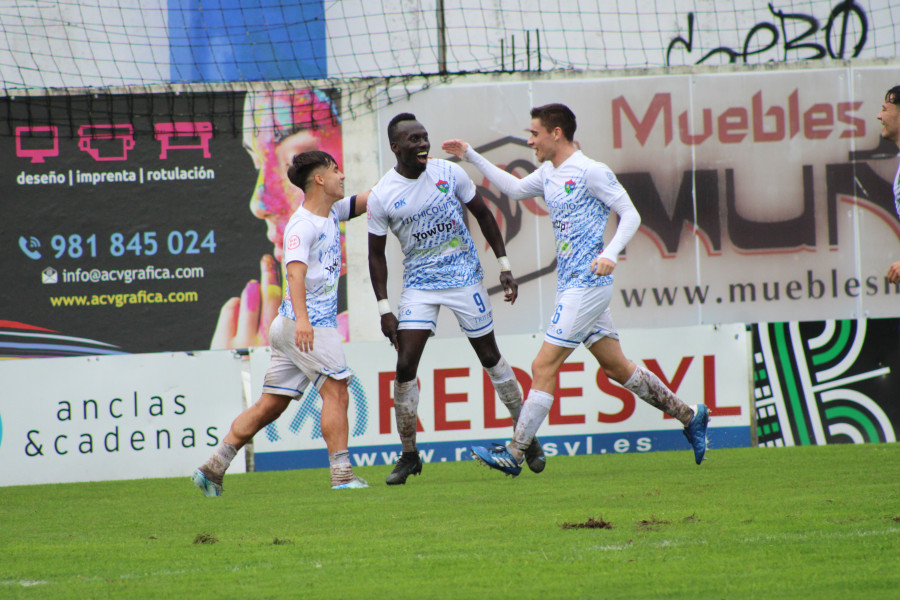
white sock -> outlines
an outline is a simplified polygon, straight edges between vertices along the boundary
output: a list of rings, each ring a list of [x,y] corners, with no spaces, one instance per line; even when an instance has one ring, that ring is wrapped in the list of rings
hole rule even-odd
[[[513,420],[514,427],[518,420],[522,405],[522,394],[514,373],[511,367],[505,358],[501,357],[500,361],[493,367],[484,369],[488,374],[501,401],[507,408]]]
[[[223,441],[217,448],[207,461],[199,469],[211,480],[221,485],[224,475],[237,453],[237,449],[231,444]]]
[[[353,479],[354,475],[349,458],[349,450],[346,449],[329,454],[331,482],[331,486],[347,483]]]
[[[394,398],[395,418],[402,445],[402,452],[417,452],[416,440],[417,408],[419,400],[419,391],[416,380],[401,383],[394,380]]]
[[[522,461],[525,449],[529,447],[540,426],[547,416],[554,400],[553,395],[531,388],[527,398],[523,405],[514,434],[513,439],[508,446],[511,453],[518,462]]]

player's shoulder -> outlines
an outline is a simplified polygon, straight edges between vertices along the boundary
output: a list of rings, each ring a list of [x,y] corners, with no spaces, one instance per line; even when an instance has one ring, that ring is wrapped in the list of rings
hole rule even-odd
[[[369,205],[384,201],[390,193],[390,189],[397,179],[397,175],[395,169],[392,168],[385,172],[376,184],[372,188],[368,200]]]
[[[428,162],[427,169],[435,176],[445,175],[452,172],[458,175],[465,175],[465,171],[458,163],[444,159],[432,158]]]
[[[581,151],[578,151],[573,157],[573,162],[585,170],[591,170],[612,171],[612,169],[605,163],[599,160],[591,158],[586,155]]]

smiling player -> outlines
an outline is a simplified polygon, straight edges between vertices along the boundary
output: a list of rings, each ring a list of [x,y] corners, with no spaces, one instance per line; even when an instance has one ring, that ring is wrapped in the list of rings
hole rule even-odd
[[[494,336],[491,302],[482,280],[483,272],[475,245],[464,222],[463,205],[473,215],[500,264],[500,281],[505,292],[505,301],[513,303],[517,296],[517,284],[512,274],[502,237],[495,219],[464,170],[452,162],[428,158],[430,147],[427,132],[411,113],[400,113],[390,121],[387,133],[397,164],[387,172],[372,190],[368,201],[369,261],[370,274],[380,313],[382,331],[398,351],[394,398],[395,417],[402,445],[402,454],[386,481],[389,485],[404,484],[409,475],[421,473],[422,467],[416,444],[417,411],[419,392],[416,381],[417,368],[428,337],[434,333],[439,310],[442,305],[452,310],[504,404],[516,423],[522,404],[522,394],[510,365],[501,355]],[[397,316],[390,310],[387,291],[386,235],[389,229],[397,236],[404,254],[403,290]],[[536,438],[525,450],[525,457],[534,473],[543,470],[546,459]]]
[[[693,449],[696,463],[701,464],[707,448],[708,409],[703,403],[692,408],[679,399],[655,374],[624,357],[609,310],[614,270],[618,255],[640,226],[640,218],[627,193],[607,166],[584,156],[573,141],[576,125],[575,114],[564,104],[549,104],[532,109],[528,145],[534,149],[539,168],[521,180],[490,163],[462,140],[447,140],[442,146],[446,152],[468,160],[510,199],[519,200],[541,196],[548,206],[554,229],[557,251],[557,294],[555,308],[541,348],[532,364],[533,383],[511,440],[507,445],[497,444],[492,448],[472,447],[473,456],[482,463],[513,476],[520,474],[525,450],[552,407],[558,370],[578,345],[583,344],[596,359],[605,374],[648,403],[680,421],[685,427],[684,432]],[[611,210],[620,217],[615,234],[605,248],[603,236]]]

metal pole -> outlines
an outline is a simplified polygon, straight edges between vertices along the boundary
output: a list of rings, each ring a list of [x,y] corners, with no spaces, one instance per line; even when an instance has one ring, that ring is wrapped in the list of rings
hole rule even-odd
[[[438,65],[439,73],[443,74],[447,74],[447,53],[446,30],[446,26],[444,6],[444,0],[437,0],[437,7],[438,42]]]

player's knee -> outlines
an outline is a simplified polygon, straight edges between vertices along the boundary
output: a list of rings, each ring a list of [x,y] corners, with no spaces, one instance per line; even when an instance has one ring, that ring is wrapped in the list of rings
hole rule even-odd
[[[397,381],[402,383],[414,380],[416,377],[416,366],[400,361],[398,361],[396,375]]]
[[[534,380],[541,380],[550,377],[555,377],[555,370],[554,365],[536,358],[531,365],[532,376]]]

